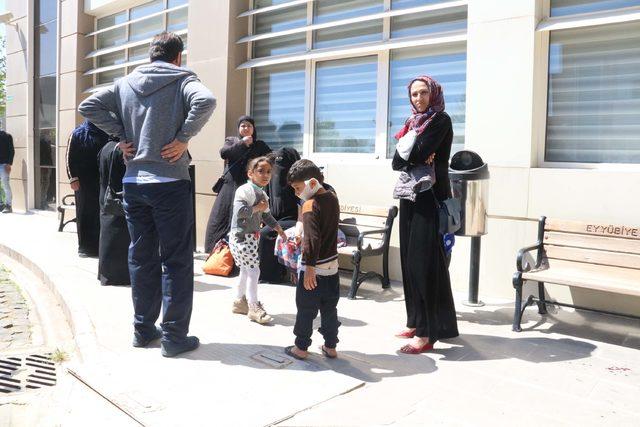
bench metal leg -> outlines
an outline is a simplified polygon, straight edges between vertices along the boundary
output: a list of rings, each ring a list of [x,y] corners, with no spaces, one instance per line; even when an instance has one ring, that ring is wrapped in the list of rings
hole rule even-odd
[[[547,314],[546,302],[545,297],[545,293],[544,282],[538,282],[538,286],[539,300],[537,301],[538,309],[538,313],[542,315]]]
[[[62,232],[64,227],[64,223],[65,211],[64,209],[59,209],[60,221],[59,225],[58,232]]]
[[[361,256],[359,252],[355,252],[353,255],[352,260],[354,267],[352,279],[351,286],[348,296],[349,299],[355,299],[357,291],[361,282],[359,279],[360,273],[360,266]]]
[[[516,293],[515,299],[514,318],[512,330],[516,332],[521,332],[522,305],[522,282],[521,273],[515,273],[513,280],[513,285],[515,289]]]
[[[388,245],[383,253],[383,267],[382,288],[386,289],[390,288],[390,278],[389,274],[388,257],[388,250],[389,252]]]

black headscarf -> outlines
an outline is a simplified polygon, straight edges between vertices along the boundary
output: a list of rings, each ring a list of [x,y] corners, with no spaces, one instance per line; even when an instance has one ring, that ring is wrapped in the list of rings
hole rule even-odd
[[[245,115],[241,116],[240,116],[237,122],[237,127],[238,131],[242,122],[248,122],[252,124],[253,128],[253,132],[252,137],[254,142],[257,141],[257,133],[254,119],[251,116]],[[242,137],[239,136],[240,140]]]

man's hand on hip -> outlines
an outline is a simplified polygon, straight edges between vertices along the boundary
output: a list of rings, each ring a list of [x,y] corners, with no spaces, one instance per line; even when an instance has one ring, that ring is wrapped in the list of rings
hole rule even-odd
[[[176,139],[171,142],[172,143],[165,145],[161,151],[161,155],[163,159],[167,160],[171,163],[174,163],[180,159],[184,153],[188,148],[188,143],[180,141]]]
[[[5,170],[7,174],[10,174],[12,169],[12,165],[10,164],[5,164]]]

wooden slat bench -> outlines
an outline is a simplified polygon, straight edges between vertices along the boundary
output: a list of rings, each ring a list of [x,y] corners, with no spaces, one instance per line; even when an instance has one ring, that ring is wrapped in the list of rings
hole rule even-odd
[[[65,222],[65,214],[67,210],[71,210],[75,211],[76,208],[75,203],[75,194],[69,194],[63,197],[62,202],[57,208],[60,218],[58,232],[62,232],[66,225],[72,222],[77,222],[75,217]]]
[[[388,262],[389,245],[393,223],[399,209],[395,205],[387,208],[371,206],[340,204],[340,229],[345,233],[348,245],[337,249],[339,254],[350,256],[354,267],[351,286],[348,296],[349,299],[355,299],[357,291],[362,282],[371,278],[378,278],[381,282],[383,288],[388,288],[390,284]],[[365,257],[378,256],[382,254],[382,275],[373,271],[361,272],[361,260]]]
[[[541,217],[538,226],[538,242],[519,251],[516,258],[517,271],[514,275],[513,282],[516,294],[513,330],[520,332],[522,315],[527,306],[537,302],[539,314],[546,314],[546,303],[612,314],[616,313],[546,300],[544,284],[550,283],[640,297],[640,227],[636,227],[573,221],[566,221]],[[538,296],[530,295],[522,307],[522,287],[526,279],[538,283]],[[536,250],[535,265],[526,265],[525,254]],[[640,318],[635,316],[627,317]]]

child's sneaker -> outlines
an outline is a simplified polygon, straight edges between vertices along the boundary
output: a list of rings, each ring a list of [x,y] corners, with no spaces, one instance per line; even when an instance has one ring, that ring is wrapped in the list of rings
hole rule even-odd
[[[247,315],[249,311],[249,308],[247,300],[245,296],[242,297],[242,298],[234,301],[233,304],[232,308],[232,312],[236,314],[240,314]]]
[[[268,323],[272,320],[271,316],[267,314],[261,302],[257,302],[256,304],[251,304],[249,307],[248,316],[251,321],[254,321],[260,324],[264,324]]]

